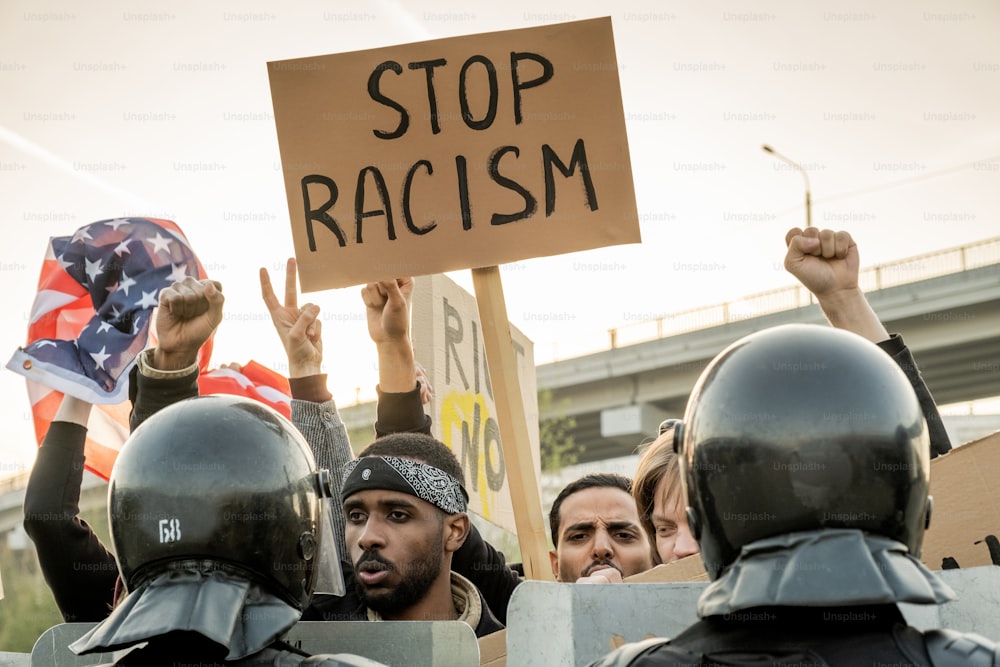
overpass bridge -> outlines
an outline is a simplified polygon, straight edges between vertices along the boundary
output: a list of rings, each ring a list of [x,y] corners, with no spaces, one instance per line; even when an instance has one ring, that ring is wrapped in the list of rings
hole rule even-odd
[[[805,287],[797,286],[752,295],[735,301],[687,311],[609,331],[602,350],[537,365],[537,388],[552,391],[551,407],[540,415],[541,419],[572,415],[577,425],[569,432],[584,449],[580,463],[628,455],[654,434],[661,419],[682,416],[689,393],[703,369],[718,352],[737,339],[764,328],[789,323],[826,323],[824,316]],[[938,405],[1000,396],[1000,237],[865,269],[859,278],[871,304],[890,332],[903,334]]]

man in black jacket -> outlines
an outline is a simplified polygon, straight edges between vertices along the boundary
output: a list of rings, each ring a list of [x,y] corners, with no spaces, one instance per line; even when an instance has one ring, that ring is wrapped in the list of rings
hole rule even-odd
[[[462,468],[448,447],[425,433],[399,433],[383,436],[367,448],[345,468],[341,493],[346,524],[345,534],[351,562],[344,567],[348,596],[317,596],[303,620],[461,620],[469,624],[479,637],[504,629],[477,588],[467,579],[453,570],[452,557],[469,537],[468,495],[462,483]]]

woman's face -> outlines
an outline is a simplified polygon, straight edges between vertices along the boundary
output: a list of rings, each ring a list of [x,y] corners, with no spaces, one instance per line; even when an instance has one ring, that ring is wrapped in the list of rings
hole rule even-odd
[[[654,506],[650,517],[654,528],[656,549],[663,563],[668,563],[700,552],[699,547],[689,529],[684,505],[681,501],[682,494],[680,488],[668,489],[666,477],[658,483],[654,493]]]

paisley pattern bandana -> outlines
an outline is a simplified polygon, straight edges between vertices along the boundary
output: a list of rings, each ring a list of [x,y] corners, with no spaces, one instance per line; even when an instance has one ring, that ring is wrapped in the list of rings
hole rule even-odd
[[[415,496],[436,506],[448,514],[465,513],[469,496],[459,480],[440,469],[414,460],[388,456],[367,456],[350,462],[345,466],[342,491],[342,500],[359,491],[369,489],[395,490]]]

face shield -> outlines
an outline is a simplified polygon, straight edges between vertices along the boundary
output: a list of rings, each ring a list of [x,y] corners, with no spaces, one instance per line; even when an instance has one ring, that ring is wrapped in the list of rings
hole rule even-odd
[[[339,505],[340,499],[333,499],[330,472],[324,469],[316,472],[316,482],[319,499],[319,510],[316,561],[314,566],[315,578],[314,593],[343,596],[346,590],[333,520],[333,511],[342,511]]]

